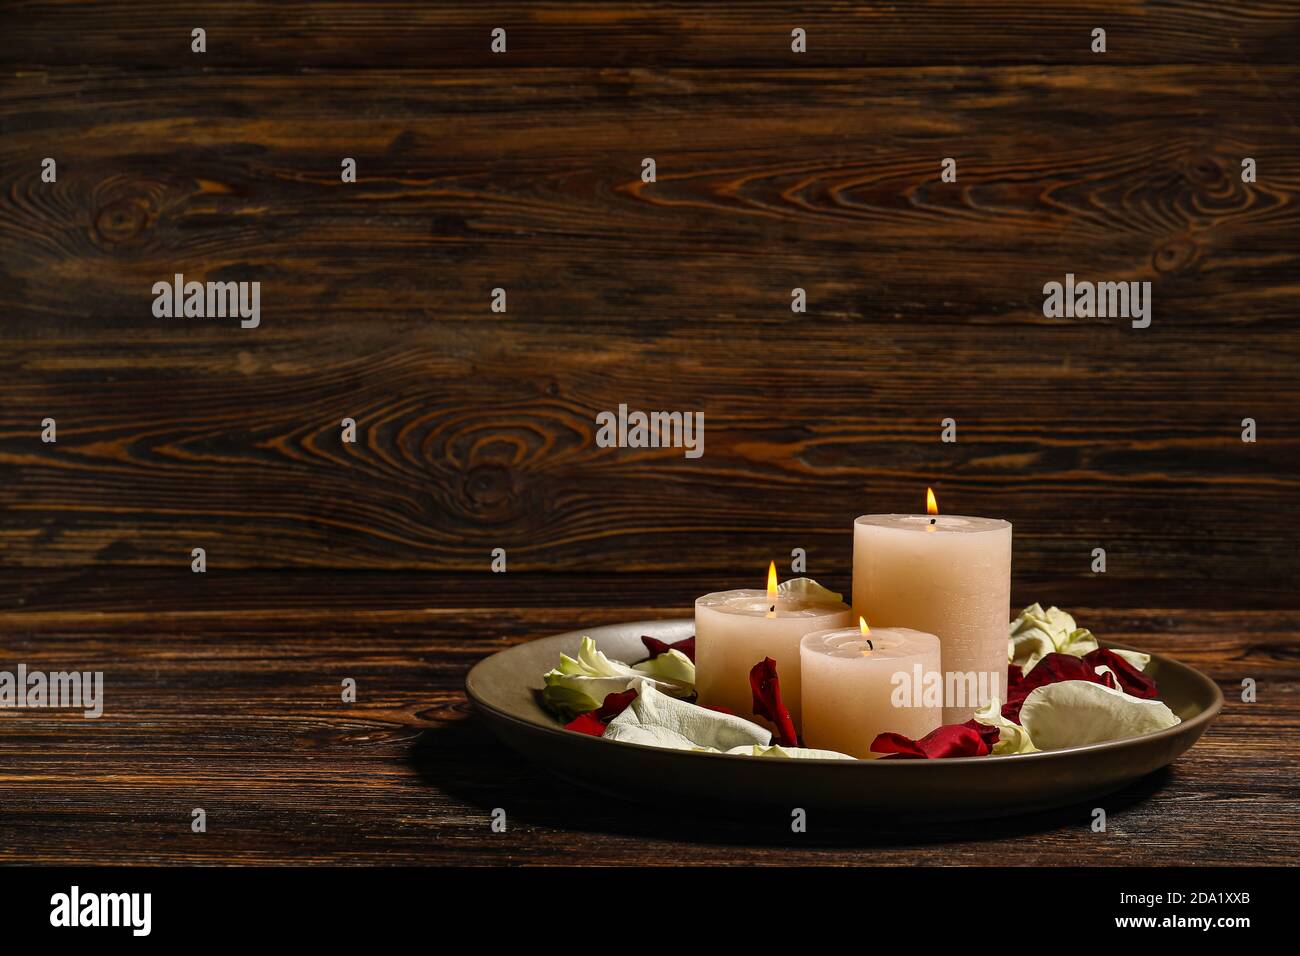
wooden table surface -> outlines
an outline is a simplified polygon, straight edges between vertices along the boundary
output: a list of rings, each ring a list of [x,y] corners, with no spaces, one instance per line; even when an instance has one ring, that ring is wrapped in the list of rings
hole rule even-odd
[[[792,835],[784,814],[701,813],[689,806],[644,807],[602,797],[560,781],[497,743],[472,713],[463,692],[464,674],[483,655],[525,639],[612,620],[680,616],[701,582],[686,579],[503,575],[184,575],[4,579],[7,612],[0,614],[0,659],[105,671],[105,708],[101,719],[51,712],[0,712],[0,860],[76,863],[230,863],[313,862],[393,864],[770,863],[1243,864],[1292,862],[1300,833],[1296,787],[1300,755],[1300,611],[1074,608],[1100,635],[1179,657],[1218,681],[1228,702],[1220,719],[1174,767],[1100,802],[1110,814],[1107,834],[1090,831],[1092,805],[975,824],[909,824],[812,813],[808,834]],[[1258,702],[1240,702],[1242,677],[1258,681]],[[357,703],[340,703],[340,681],[357,680]],[[507,832],[493,833],[489,816],[497,806],[507,811]],[[191,833],[191,810],[206,810],[207,833]]]

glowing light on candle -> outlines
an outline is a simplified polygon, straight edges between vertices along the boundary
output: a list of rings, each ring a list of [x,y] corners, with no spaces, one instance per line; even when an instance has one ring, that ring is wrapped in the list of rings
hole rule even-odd
[[[774,561],[771,561],[769,567],[767,585],[767,599],[770,606],[769,615],[775,614],[778,591],[778,580]]]
[[[930,531],[934,530],[937,520],[938,510],[937,501],[932,488],[927,487],[926,505],[927,509],[927,514],[931,516],[930,521],[925,530]]]
[[[867,642],[868,646],[867,650],[862,651],[863,656],[869,656],[872,650],[874,650],[874,645],[869,636],[870,630],[864,618],[860,616],[859,620],[861,637]]]

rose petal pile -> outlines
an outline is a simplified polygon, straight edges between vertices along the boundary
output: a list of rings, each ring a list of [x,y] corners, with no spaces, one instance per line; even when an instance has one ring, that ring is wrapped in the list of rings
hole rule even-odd
[[[1026,608],[1010,626],[1008,688],[1005,702],[995,698],[963,724],[942,726],[916,741],[897,733],[880,733],[870,747],[875,755],[895,759],[926,759],[1034,753],[1132,737],[1175,726],[1181,719],[1159,700],[1155,681],[1144,672],[1151,656],[1137,652],[1104,648],[1066,612],[1034,604]],[[544,703],[566,721],[566,729],[594,736],[664,748],[738,755],[789,758],[856,759],[837,752],[800,747],[789,711],[784,705],[775,662],[767,657],[750,670],[754,714],[776,727],[776,743],[768,728],[732,713],[691,702],[695,691],[694,637],[672,643],[643,636],[649,659],[635,665],[609,659],[585,636],[576,658],[562,656],[559,666],[545,675]],[[780,587],[806,597],[840,598],[809,579],[792,579]]]
[[[1045,612],[1037,603],[1025,609],[1011,626],[1007,701],[993,700],[965,724],[942,727],[918,741],[895,734],[880,734],[870,749],[888,756],[926,758],[1015,754],[1059,749],[1127,738],[1166,729],[1182,721],[1158,698],[1156,682],[1143,672],[1151,656],[1134,651],[1100,648],[1089,631],[1077,627],[1072,617],[1054,606]],[[996,731],[992,744],[971,735],[977,724]]]
[[[856,759],[848,755],[832,751],[799,747],[790,715],[783,703],[775,662],[768,657],[751,670],[755,714],[772,721],[780,730],[778,744],[772,745],[772,733],[763,726],[722,710],[689,703],[677,695],[660,690],[664,682],[639,674],[629,679],[625,689],[607,694],[601,705],[572,717],[565,725],[566,729],[588,735],[661,748],[739,755],[783,758]],[[563,687],[563,693],[554,695],[547,705],[568,707],[578,698],[571,687],[562,684],[552,670],[546,688]],[[607,668],[602,659],[611,667],[620,663],[608,660],[585,641],[578,657],[590,669]],[[583,676],[590,681],[619,679],[613,676],[561,675],[566,677]],[[596,684],[584,684],[580,694],[589,694]],[[562,658],[561,671],[569,658]]]
[[[640,664],[630,665],[610,659],[599,651],[591,638],[583,636],[577,658],[562,655],[558,666],[544,675],[543,703],[565,721],[571,721],[579,715],[599,708],[609,695],[627,690],[631,681],[640,678],[652,678],[658,690],[676,697],[689,697],[694,693],[695,677],[695,663],[679,650],[670,649]]]
[[[1043,657],[1053,653],[1058,653],[1081,657],[1100,648],[1090,630],[1078,628],[1073,617],[1055,606],[1045,610],[1037,602],[1024,609],[1011,624],[1009,640],[1009,662],[1027,675]],[[1132,651],[1113,651],[1124,658],[1140,671],[1150,662],[1150,655]]]
[[[771,733],[760,725],[736,716],[701,708],[658,692],[652,682],[642,680],[636,690],[636,697],[627,708],[610,722],[604,733],[604,738],[664,748],[736,755],[793,758],[855,759],[836,752],[771,744]]]

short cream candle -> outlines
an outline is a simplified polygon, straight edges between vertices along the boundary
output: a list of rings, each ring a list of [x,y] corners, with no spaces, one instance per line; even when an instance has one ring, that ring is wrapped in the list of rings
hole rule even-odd
[[[845,626],[853,619],[848,605],[825,596],[788,597],[776,591],[774,566],[769,572],[769,590],[742,589],[706,594],[695,603],[696,683],[699,704],[725,708],[744,718],[752,719],[753,696],[748,677],[753,666],[769,656],[776,662],[783,700],[797,728],[801,725],[800,704],[800,639],[809,632]]]
[[[857,627],[816,632],[803,636],[800,647],[804,742],[807,747],[832,750],[862,758],[871,757],[871,744],[880,733],[895,732],[918,740],[941,725],[943,715],[937,692],[930,700],[916,690],[936,681],[941,669],[940,641],[935,635],[905,628],[873,628],[867,633]]]
[[[962,723],[994,696],[1005,700],[1008,665],[1012,525],[1000,519],[932,514],[924,515],[864,515],[855,520],[852,598],[855,612],[874,627],[910,627],[939,636],[944,676],[944,724]]]

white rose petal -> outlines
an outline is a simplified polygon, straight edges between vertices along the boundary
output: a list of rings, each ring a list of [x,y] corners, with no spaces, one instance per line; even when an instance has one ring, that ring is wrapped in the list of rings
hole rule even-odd
[[[1038,750],[1027,731],[1021,726],[1003,716],[1001,712],[1002,702],[997,698],[993,698],[987,705],[974,713],[973,718],[981,724],[998,728],[999,737],[991,752],[996,755],[1036,752]]]
[[[635,683],[639,694],[626,709],[609,723],[603,736],[609,739],[674,749],[699,749],[725,751],[737,747],[768,746],[771,741],[771,732],[748,720],[681,701],[660,692],[653,681],[642,678]]]
[[[1112,648],[1112,652],[1128,662],[1138,670],[1143,671],[1149,663],[1151,659],[1150,655],[1138,651],[1124,650]]]
[[[1098,648],[1098,643],[1089,630],[1078,627],[1072,616],[1055,606],[1045,610],[1037,602],[1025,608],[1010,626],[1009,661],[1021,667],[1023,673],[1027,674],[1047,654],[1054,652],[1080,657]]]
[[[851,760],[858,759],[851,756],[833,751],[812,748],[786,747],[775,745],[765,747],[758,745],[751,745],[732,748],[725,753],[737,755],[784,758],[807,759],[844,759]]]
[[[778,585],[778,597],[789,600],[797,600],[816,605],[834,605],[843,603],[842,594],[831,591],[812,579],[803,577],[789,579]]]
[[[636,672],[663,681],[669,681],[681,686],[694,688],[696,680],[696,671],[694,663],[683,653],[675,649],[670,649],[649,660],[633,666]]]
[[[1045,685],[1032,690],[1025,699],[1020,712],[1020,723],[1036,747],[1042,750],[1052,750],[1140,736],[1173,726],[1181,722],[1163,702],[1136,698],[1100,684],[1084,681],[1069,680]]]

